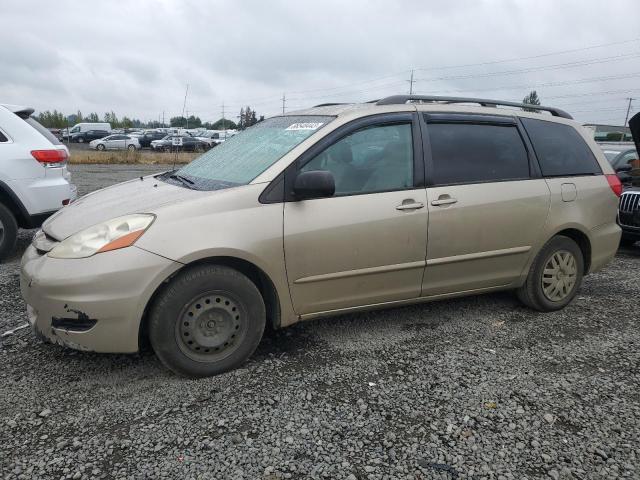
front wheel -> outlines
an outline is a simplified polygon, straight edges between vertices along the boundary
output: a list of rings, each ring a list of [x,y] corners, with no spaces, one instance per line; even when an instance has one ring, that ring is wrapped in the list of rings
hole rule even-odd
[[[136,149],[135,145],[130,145],[127,147],[130,152],[131,150],[131,152],[136,150]]]
[[[266,316],[264,302],[260,293],[254,283],[241,273],[231,268],[217,265],[203,265],[190,268],[177,275],[158,296],[150,312],[149,327],[150,342],[156,354],[163,364],[176,373],[191,377],[204,377],[218,374],[236,368],[247,360],[259,344],[265,327]]]
[[[18,227],[16,219],[12,212],[2,204],[0,204],[0,262],[6,258],[13,252],[17,239]]]
[[[526,305],[538,311],[547,312],[562,309],[573,300],[579,289],[584,273],[584,261],[582,251],[575,241],[562,235],[558,235],[549,240],[535,258],[524,285],[517,292],[519,299]]]
[[[100,151],[104,151],[105,149],[105,145],[103,144],[98,144],[96,148]]]
[[[82,137],[78,137],[77,142],[80,143],[84,143],[84,138]]]

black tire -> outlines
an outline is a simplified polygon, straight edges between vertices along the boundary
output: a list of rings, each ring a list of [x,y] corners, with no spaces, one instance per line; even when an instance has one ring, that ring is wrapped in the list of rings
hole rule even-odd
[[[621,238],[620,242],[620,246],[623,247],[632,247],[638,240],[635,238],[631,237],[627,237],[623,235]]]
[[[517,295],[521,302],[533,309],[543,312],[548,312],[562,309],[571,302],[579,290],[584,273],[584,260],[583,253],[575,241],[562,235],[558,235],[549,240],[535,257],[524,285],[517,290]],[[548,297],[543,288],[543,274],[546,267],[554,255],[563,252],[569,252],[575,260],[575,280],[572,287],[562,299],[552,300]]]
[[[177,374],[189,377],[206,377],[222,373],[238,367],[248,359],[258,346],[265,328],[266,316],[263,298],[254,283],[241,273],[229,267],[216,265],[203,265],[190,268],[178,274],[157,297],[150,311],[149,324],[149,338],[153,350],[164,365]]]
[[[100,151],[104,151],[106,147],[105,146],[104,144],[98,144],[96,147],[96,149]]]
[[[18,227],[16,219],[12,212],[4,205],[0,203],[0,261],[2,261],[13,253],[17,239]]]
[[[127,147],[128,151],[135,151],[136,149],[135,145],[130,145]]]
[[[84,143],[84,138],[82,137],[78,137],[77,140],[78,143]]]

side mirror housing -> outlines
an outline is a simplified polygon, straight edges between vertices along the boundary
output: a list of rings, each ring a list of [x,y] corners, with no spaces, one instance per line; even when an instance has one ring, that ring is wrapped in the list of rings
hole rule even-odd
[[[333,196],[335,192],[335,181],[332,173],[328,171],[322,171],[319,170],[303,172],[298,174],[295,180],[293,189],[296,200],[302,200],[316,198],[324,198]]]
[[[616,173],[625,173],[630,172],[633,168],[633,166],[629,164],[625,164],[620,166],[615,169]]]

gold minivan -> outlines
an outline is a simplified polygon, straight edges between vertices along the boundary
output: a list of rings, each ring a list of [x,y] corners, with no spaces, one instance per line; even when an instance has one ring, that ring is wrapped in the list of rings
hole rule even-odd
[[[584,274],[599,270],[613,258],[622,234],[615,220],[621,184],[593,139],[565,112],[559,109],[490,100],[415,96],[395,96],[364,104],[328,104],[264,120],[177,170],[136,179],[86,195],[47,220],[22,258],[21,288],[36,335],[53,343],[95,352],[135,352],[146,338],[162,362],[173,371],[188,376],[209,376],[237,367],[255,351],[267,323],[278,329],[302,320],[360,310],[389,307],[498,290],[514,289],[525,305],[543,312],[563,308],[575,297]]]

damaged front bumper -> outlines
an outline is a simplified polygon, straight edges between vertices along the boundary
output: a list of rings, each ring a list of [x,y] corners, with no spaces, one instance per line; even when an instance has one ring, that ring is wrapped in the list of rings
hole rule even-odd
[[[37,336],[49,342],[80,350],[113,353],[130,353],[139,349],[139,327],[146,306],[158,286],[180,268],[181,264],[138,248],[134,246],[81,259],[55,259],[39,253],[32,244],[22,257],[20,280],[21,292],[27,306],[28,318]]]

